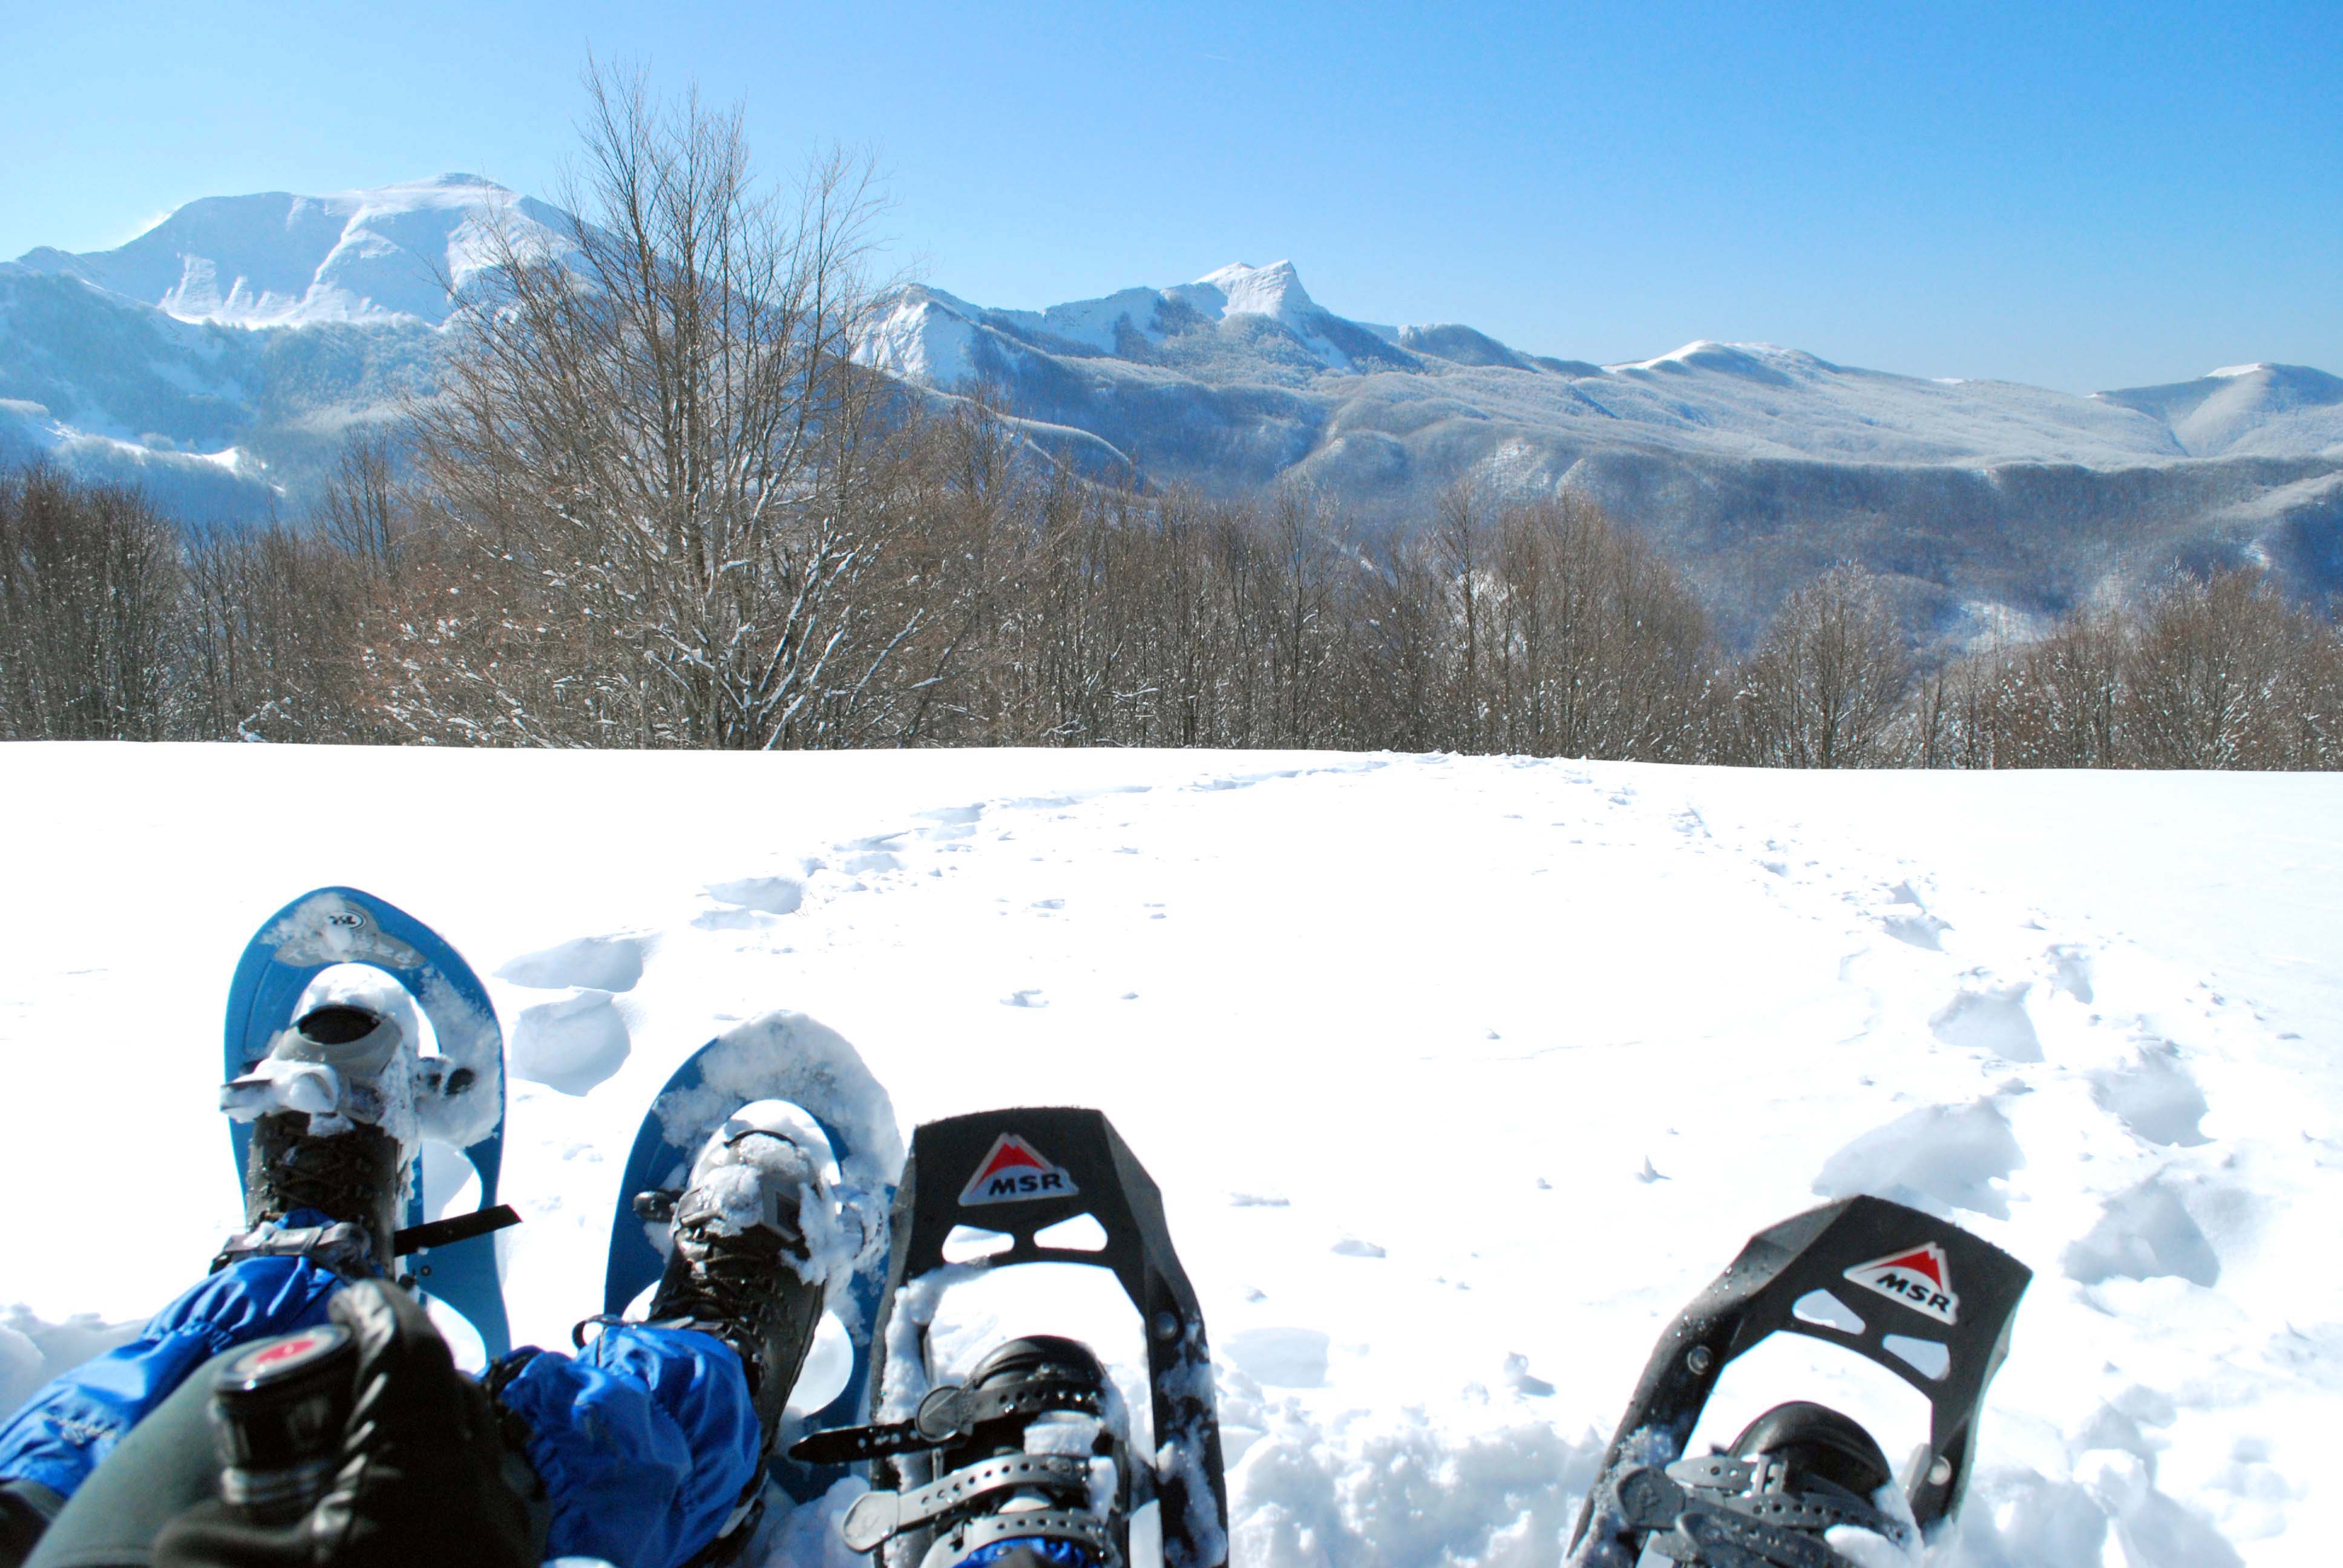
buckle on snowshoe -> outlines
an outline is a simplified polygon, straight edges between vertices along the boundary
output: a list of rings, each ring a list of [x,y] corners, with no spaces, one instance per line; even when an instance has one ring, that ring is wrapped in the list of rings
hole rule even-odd
[[[943,1568],[952,1568],[980,1550],[1001,1542],[1024,1540],[1054,1540],[1071,1542],[1090,1550],[1102,1568],[1121,1568],[1123,1561],[1106,1525],[1091,1514],[1056,1510],[1022,1510],[979,1516],[956,1528],[937,1543]]]
[[[371,1239],[364,1228],[346,1221],[323,1226],[287,1227],[269,1222],[229,1240],[212,1261],[210,1271],[215,1272],[253,1257],[298,1257],[314,1261],[349,1279],[368,1278],[378,1273]]]

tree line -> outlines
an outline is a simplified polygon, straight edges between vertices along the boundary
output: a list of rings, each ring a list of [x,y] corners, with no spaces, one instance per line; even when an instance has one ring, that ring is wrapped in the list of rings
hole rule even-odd
[[[1245,502],[1099,487],[1031,460],[1000,415],[966,406],[895,425],[789,570],[753,586],[788,602],[755,604],[703,562],[697,623],[668,620],[687,585],[645,565],[621,588],[593,561],[561,562],[459,525],[427,484],[402,482],[383,437],[354,441],[309,526],[190,534],[125,488],[81,484],[42,467],[0,477],[0,737],[31,739],[786,749],[975,745],[1384,749],[1797,767],[2332,769],[2343,765],[2343,637],[2248,571],[2174,578],[2131,604],[2076,610],[2050,630],[1922,669],[1877,578],[1843,566],[1789,597],[1745,657],[1727,657],[1683,577],[1593,504],[1571,495],[1484,506],[1459,489],[1425,529],[1373,546],[1347,538],[1304,491]]]
[[[638,79],[589,75],[585,159],[561,205],[582,216],[556,246],[526,225],[487,224],[488,267],[453,319],[437,396],[349,438],[311,517],[256,530],[188,532],[131,493],[35,467],[0,477],[0,736],[25,738],[745,749],[999,745],[1389,749],[1802,767],[2332,768],[2343,763],[2343,649],[2333,625],[2248,573],[2180,577],[2133,602],[2078,610],[2045,634],[1923,669],[1877,579],[1847,565],[1790,596],[1745,657],[1727,653],[1683,574],[1581,495],[1499,500],[1460,484],[1414,528],[1363,538],[1305,488],[1232,500],[1096,482],[1040,455],[1017,420],[986,400],[918,395],[857,357],[891,297],[872,266],[878,204],[866,164],[832,153],[778,189],[755,176],[736,112],[653,102]]]

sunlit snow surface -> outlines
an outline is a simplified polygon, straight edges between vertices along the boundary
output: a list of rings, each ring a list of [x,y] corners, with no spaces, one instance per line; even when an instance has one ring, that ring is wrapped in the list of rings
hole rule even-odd
[[[2318,777],[1797,775],[1614,765],[1282,754],[1009,752],[769,758],[16,746],[5,752],[12,874],[0,910],[0,1393],[11,1399],[198,1276],[238,1209],[216,1091],[219,1013],[241,943],[289,895],[330,881],[367,887],[437,925],[486,973],[516,1044],[503,1192],[528,1219],[507,1238],[516,1337],[557,1345],[595,1307],[618,1170],[650,1094],[716,1030],[778,1008],[803,1011],[860,1049],[910,1127],[920,1119],[1015,1101],[1101,1105],[1158,1177],[1215,1342],[1241,1568],[1553,1564],[1594,1461],[1662,1325],[1757,1228],[1837,1192],[1871,1189],[1950,1213],[2036,1271],[1988,1412],[1965,1539],[1936,1547],[1939,1564],[2283,1564],[2324,1559],[2339,1501],[2331,1454],[2343,1406],[2343,779]],[[1901,1456],[1918,1434],[1917,1400],[1801,1341],[1727,1373],[1712,1433],[1795,1391],[1846,1405]],[[1098,1291],[1053,1296],[1029,1284],[945,1294],[938,1343],[960,1362],[1002,1333],[1072,1327],[1128,1362],[1137,1338]],[[777,1561],[823,1560],[808,1520],[778,1534]]]

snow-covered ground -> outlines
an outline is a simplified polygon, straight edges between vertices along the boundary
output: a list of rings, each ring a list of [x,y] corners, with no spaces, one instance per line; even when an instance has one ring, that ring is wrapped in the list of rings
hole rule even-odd
[[[1553,1564],[1593,1464],[1661,1326],[1756,1228],[1835,1193],[1867,1189],[1946,1211],[2036,1271],[1989,1408],[1966,1533],[1934,1560],[1967,1564],[2282,1564],[2324,1560],[2343,1504],[2330,1456],[2343,1396],[2343,779],[2137,775],[1799,775],[1612,764],[1260,753],[976,752],[749,757],[17,746],[0,753],[10,843],[0,953],[0,1396],[12,1399],[198,1275],[238,1208],[216,1092],[220,1004],[240,945],[291,894],[329,881],[368,887],[436,924],[488,973],[514,1045],[505,1194],[527,1214],[508,1256],[517,1336],[557,1345],[595,1300],[618,1168],[649,1094],[709,1034],[776,1008],[801,1010],[850,1040],[889,1088],[902,1122],[1019,1101],[1101,1106],[1157,1176],[1218,1352],[1240,1568]],[[1919,1434],[1919,1402],[1875,1371],[1799,1341],[1795,1354],[1732,1369],[1712,1414],[1722,1430],[1793,1390],[1851,1407],[1900,1455]],[[963,1351],[984,1333],[1041,1328],[1032,1293],[946,1304]],[[1069,1327],[1100,1317],[1096,1293],[1064,1297]]]

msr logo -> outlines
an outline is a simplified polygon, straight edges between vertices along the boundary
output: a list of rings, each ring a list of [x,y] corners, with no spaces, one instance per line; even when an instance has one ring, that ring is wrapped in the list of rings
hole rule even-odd
[[[1071,1196],[1079,1191],[1070,1173],[1058,1167],[1015,1133],[1001,1134],[963,1189],[959,1201],[963,1207]]]
[[[1896,1300],[1950,1327],[1956,1322],[1958,1298],[1952,1289],[1946,1255],[1941,1246],[1932,1241],[1916,1249],[1902,1251],[1845,1270],[1844,1279]]]

